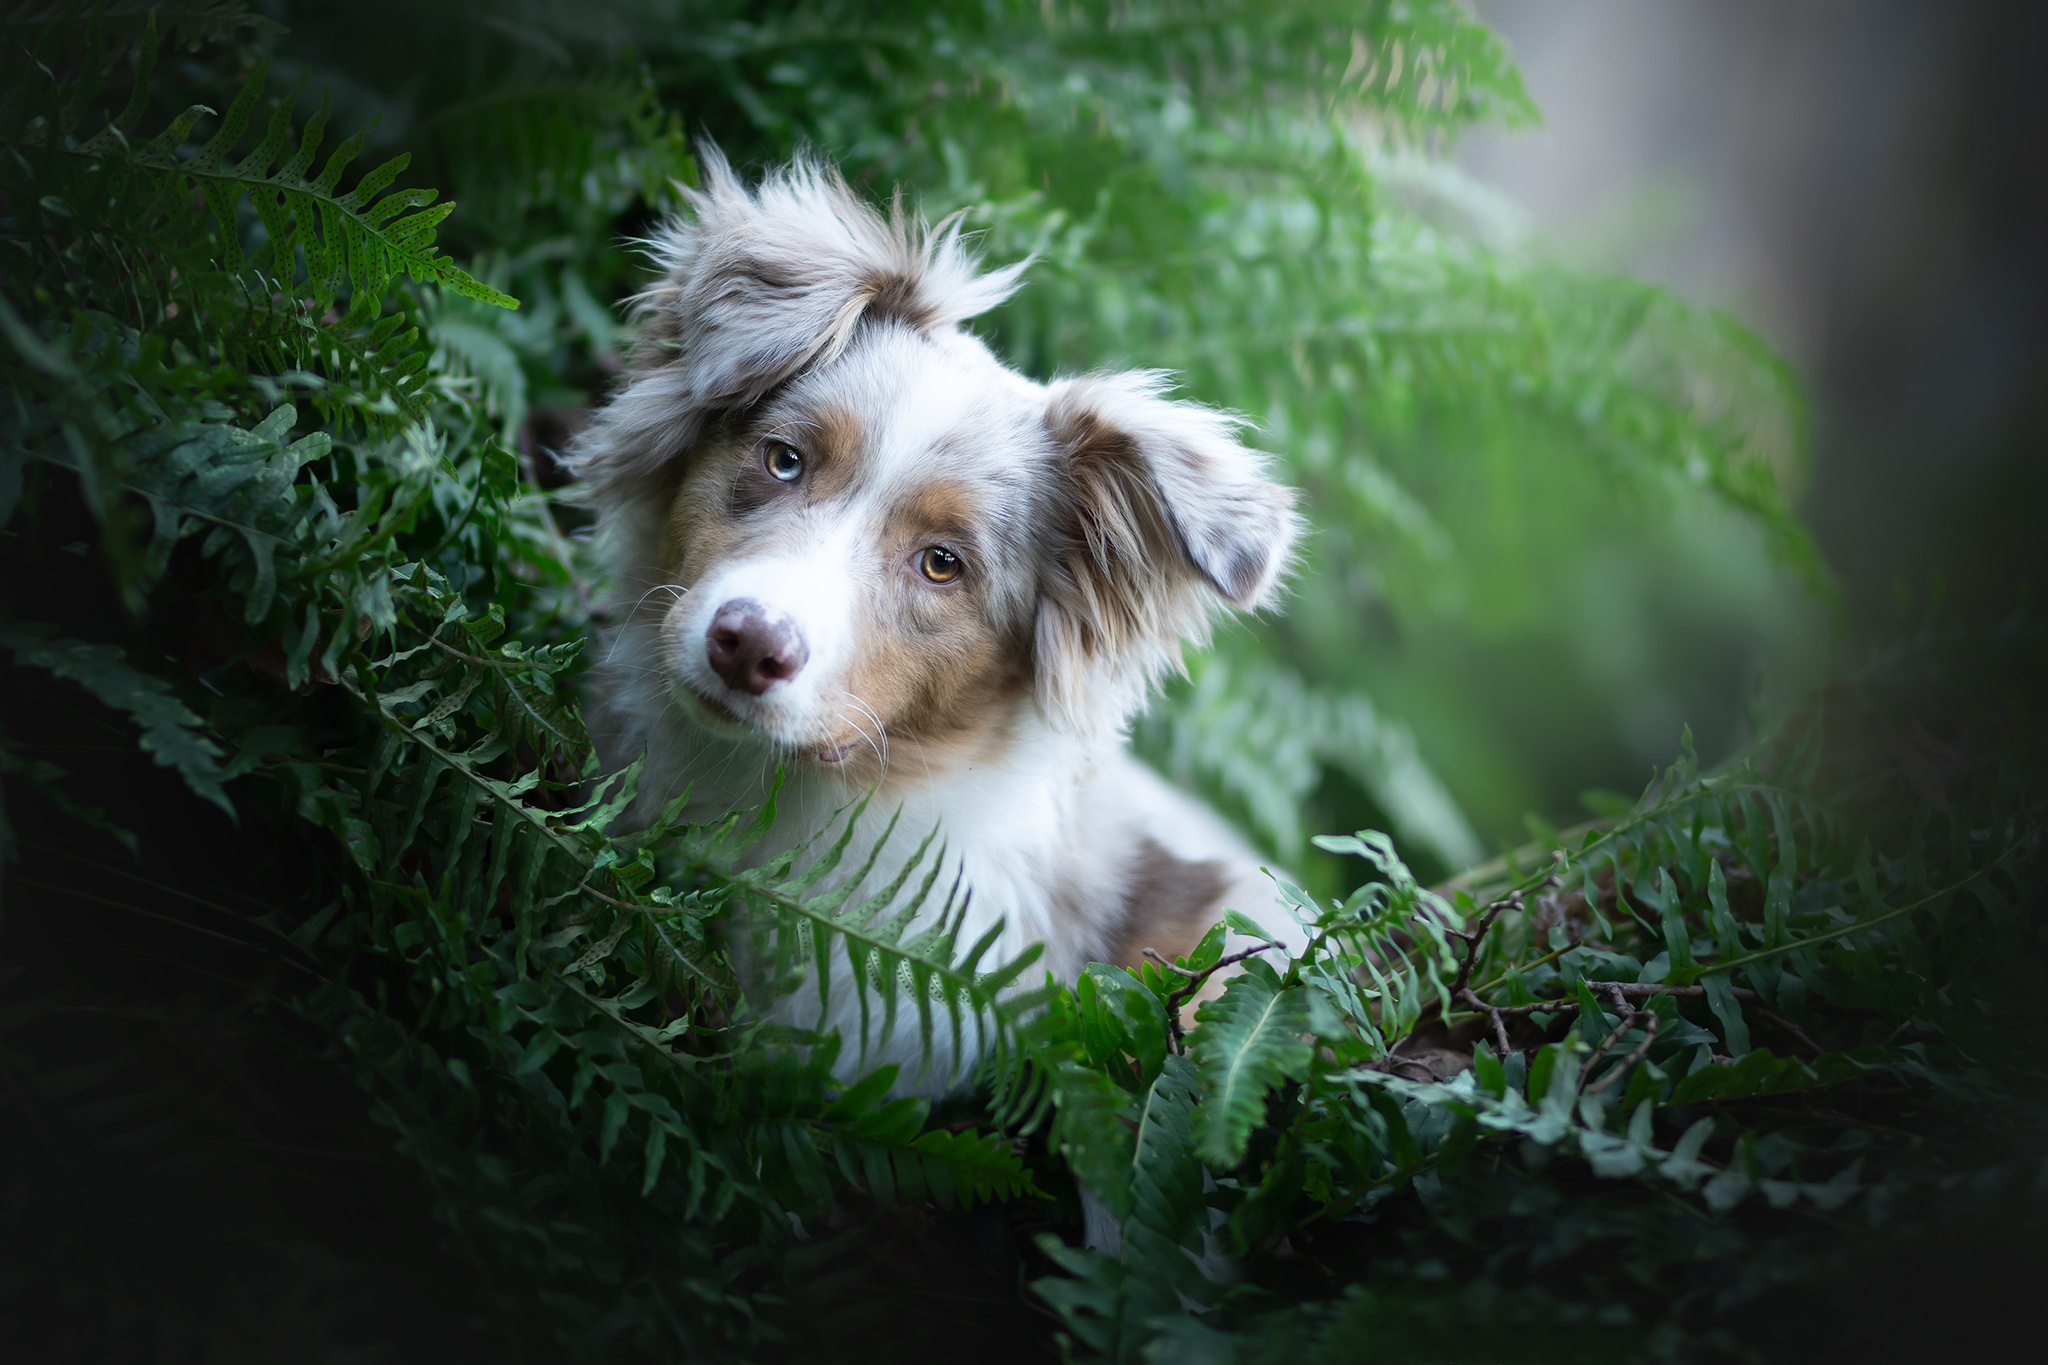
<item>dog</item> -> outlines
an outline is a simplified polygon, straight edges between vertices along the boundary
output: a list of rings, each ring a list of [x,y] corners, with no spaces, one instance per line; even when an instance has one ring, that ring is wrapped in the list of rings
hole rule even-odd
[[[637,333],[619,389],[565,457],[597,515],[599,551],[609,571],[611,625],[593,673],[592,735],[610,772],[645,759],[626,824],[645,825],[683,793],[693,820],[777,800],[777,822],[759,857],[819,838],[857,801],[856,849],[888,827],[935,833],[947,877],[964,895],[963,945],[997,928],[996,959],[1042,944],[1044,968],[1070,983],[1091,960],[1134,966],[1147,949],[1167,958],[1187,952],[1227,905],[1253,914],[1292,952],[1303,937],[1250,848],[1221,818],[1131,757],[1124,732],[1154,685],[1226,610],[1254,611],[1275,601],[1302,529],[1293,494],[1240,439],[1238,419],[1169,395],[1164,375],[1141,371],[1033,382],[961,327],[1017,290],[1029,261],[982,272],[955,217],[934,227],[869,207],[829,168],[802,158],[746,188],[712,148],[687,208],[646,243],[661,278],[633,302]],[[792,1020],[838,1031],[863,1064],[900,1063],[934,1094],[956,1082],[972,1055],[931,1056],[908,1009],[888,1032],[859,1009],[844,961],[821,1016],[814,991],[791,996]]]

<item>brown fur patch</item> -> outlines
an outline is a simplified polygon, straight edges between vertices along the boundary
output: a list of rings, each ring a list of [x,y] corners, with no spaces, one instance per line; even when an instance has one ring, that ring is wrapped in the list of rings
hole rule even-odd
[[[959,550],[958,542],[971,537],[976,523],[977,502],[968,486],[960,483],[940,481],[925,485],[891,509],[884,534],[891,543],[925,543],[930,540],[950,538]]]
[[[1170,960],[1190,953],[1214,921],[1229,880],[1223,864],[1216,861],[1189,861],[1175,856],[1149,837],[1141,837],[1136,845],[1132,879],[1124,899],[1122,924],[1109,950],[1109,962],[1134,969],[1144,961],[1143,950],[1148,947]]]
[[[990,582],[979,574],[972,548],[978,508],[972,487],[961,482],[937,481],[923,486],[890,509],[879,540],[888,583],[872,605],[876,614],[859,633],[863,645],[846,680],[847,689],[883,719],[892,751],[891,766],[904,781],[917,780],[932,766],[994,755],[1008,742],[1007,716],[1029,687],[1027,642],[1000,629],[991,618]],[[936,586],[917,579],[911,561],[919,548],[944,540],[968,558],[966,573],[956,584]],[[847,775],[883,776],[876,771]]]
[[[930,768],[976,758],[993,759],[1009,741],[1008,722],[1015,702],[1029,691],[1028,650],[1021,639],[1007,637],[989,621],[969,582],[942,589],[904,580],[877,605],[892,619],[872,621],[860,631],[862,646],[846,679],[846,689],[869,707],[886,724],[892,774],[907,782],[921,780]],[[877,769],[847,774],[874,781],[883,774]],[[910,545],[896,544],[898,565],[909,556]]]
[[[803,494],[808,502],[826,501],[849,493],[857,479],[867,435],[859,415],[851,409],[828,405],[804,412],[800,420],[790,424],[798,446],[811,463],[803,479]]]
[[[1056,407],[1047,416],[1054,440],[1066,453],[1063,469],[1069,513],[1056,553],[1058,570],[1048,583],[1052,596],[1067,610],[1081,650],[1097,656],[1119,653],[1148,631],[1147,609],[1157,598],[1166,579],[1184,576],[1183,557],[1165,507],[1152,483],[1142,454],[1130,436],[1106,425],[1093,410]]]
[[[692,585],[707,569],[746,542],[752,532],[743,524],[756,515],[795,498],[808,505],[848,493],[858,474],[864,430],[857,413],[838,406],[825,406],[769,426],[728,416],[714,423],[699,443],[671,500],[663,538],[660,564],[672,581]],[[763,441],[778,436],[789,441],[804,457],[807,466],[801,480],[792,485],[775,480],[762,465]]]
[[[663,531],[660,564],[667,581],[684,586],[693,585],[711,565],[731,555],[749,536],[744,522],[732,515],[732,490],[738,481],[747,477],[750,464],[762,480],[772,482],[757,464],[753,443],[728,432],[716,432],[702,444],[672,496]]]
[[[921,331],[934,327],[938,320],[938,313],[931,300],[923,296],[921,280],[915,274],[894,271],[876,274],[863,286],[868,298],[863,317],[875,321],[897,320]]]

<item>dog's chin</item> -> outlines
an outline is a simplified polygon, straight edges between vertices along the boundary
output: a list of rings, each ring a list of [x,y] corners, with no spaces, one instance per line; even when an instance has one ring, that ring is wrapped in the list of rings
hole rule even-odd
[[[861,741],[858,735],[840,743],[819,736],[815,729],[807,730],[801,738],[790,735],[788,726],[773,724],[769,717],[756,714],[763,709],[757,700],[721,689],[714,691],[686,678],[676,680],[668,690],[694,725],[722,738],[752,742],[774,749],[794,758],[837,771],[854,753]]]

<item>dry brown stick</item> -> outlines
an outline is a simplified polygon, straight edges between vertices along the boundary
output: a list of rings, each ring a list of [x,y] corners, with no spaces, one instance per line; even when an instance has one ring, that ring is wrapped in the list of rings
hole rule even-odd
[[[1620,1040],[1635,1024],[1640,1012],[1630,1005],[1618,987],[1621,983],[1599,983],[1614,988],[1610,992],[1611,1000],[1620,1014],[1619,1021],[1588,1059],[1585,1066],[1580,1072],[1574,1095],[1575,1100],[1586,1092],[1593,1068],[1612,1046]],[[1651,1017],[1655,1018],[1655,1012],[1650,1010]]]
[[[1645,1037],[1621,1062],[1598,1080],[1585,1087],[1586,1094],[1598,1094],[1625,1074],[1646,1056],[1658,1034],[1660,1018],[1654,1010],[1633,1012],[1630,1022],[1646,1016]]]
[[[1494,1038],[1500,1050],[1500,1055],[1504,1060],[1513,1050],[1510,1045],[1503,1018],[1499,1010],[1481,999],[1468,988],[1461,991],[1461,998],[1474,1005],[1487,1014],[1492,1023]]]
[[[1525,1017],[1539,1012],[1575,1013],[1581,1008],[1576,1001],[1560,998],[1543,1000],[1520,1006],[1496,1006],[1489,1004],[1468,989],[1462,993],[1462,998],[1488,1016],[1498,1036],[1505,1038],[1504,1024],[1506,1016]],[[1587,984],[1594,990],[1608,992],[1618,1005],[1628,998],[1645,999],[1660,995],[1692,999],[1704,997],[1706,988],[1699,986],[1669,986],[1657,984],[1599,982]],[[1749,988],[1731,987],[1731,993],[1739,1000],[1752,1005],[1758,1017],[1778,1028],[1816,1057],[1827,1051],[1793,1022],[1761,1006],[1759,994]]]
[[[1703,998],[1706,988],[1699,986],[1670,986],[1659,984],[1588,982],[1589,987],[1596,990],[1612,990],[1627,998],[1642,999],[1663,995],[1679,998]],[[1576,1001],[1561,997],[1542,1000],[1519,1006],[1485,1006],[1503,1015],[1520,1017],[1543,1012],[1567,1013],[1577,1011],[1580,1007]],[[1730,988],[1737,999],[1753,1002],[1759,998],[1755,992],[1746,988]]]
[[[1447,930],[1448,934],[1465,942],[1466,952],[1456,978],[1447,994],[1446,999],[1456,999],[1467,987],[1484,940],[1502,913],[1510,909],[1521,911],[1524,907],[1524,891],[1516,890],[1507,897],[1494,901],[1485,908],[1477,928],[1471,931]]]
[[[1141,949],[1143,956],[1162,968],[1187,978],[1186,984],[1167,996],[1164,1005],[1176,1052],[1180,1050],[1185,1037],[1179,1018],[1181,1004],[1198,991],[1207,980],[1217,972],[1281,945],[1276,942],[1265,942],[1223,957],[1205,969],[1183,968],[1148,946]]]
[[[1782,1030],[1818,1057],[1826,1051],[1795,1024],[1779,1015],[1759,1005],[1756,1010],[1758,1016]]]

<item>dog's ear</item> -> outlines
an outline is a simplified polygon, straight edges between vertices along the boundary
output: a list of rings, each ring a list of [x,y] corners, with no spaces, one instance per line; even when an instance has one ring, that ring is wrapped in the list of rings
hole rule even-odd
[[[887,219],[852,193],[837,172],[801,158],[770,175],[750,194],[714,146],[699,146],[702,188],[685,192],[690,214],[667,222],[647,244],[663,278],[634,300],[639,330],[625,386],[578,443],[568,462],[601,506],[659,485],[676,459],[694,445],[710,415],[748,407],[809,367],[838,356],[864,320],[894,319],[925,332],[947,328],[997,305],[1018,287],[1028,261],[983,275],[961,241],[958,215],[932,228],[907,220],[898,201]]]
[[[1293,491],[1270,479],[1264,457],[1240,443],[1233,418],[1195,403],[1165,399],[1163,375],[1144,372],[1061,381],[1049,388],[1046,420],[1059,482],[1055,535],[1036,629],[1041,695],[1064,713],[1086,704],[1074,689],[1082,678],[1111,678],[1119,707],[1130,705],[1161,669],[1178,665],[1182,641],[1203,639],[1214,602],[1255,610],[1275,595],[1301,529]]]

